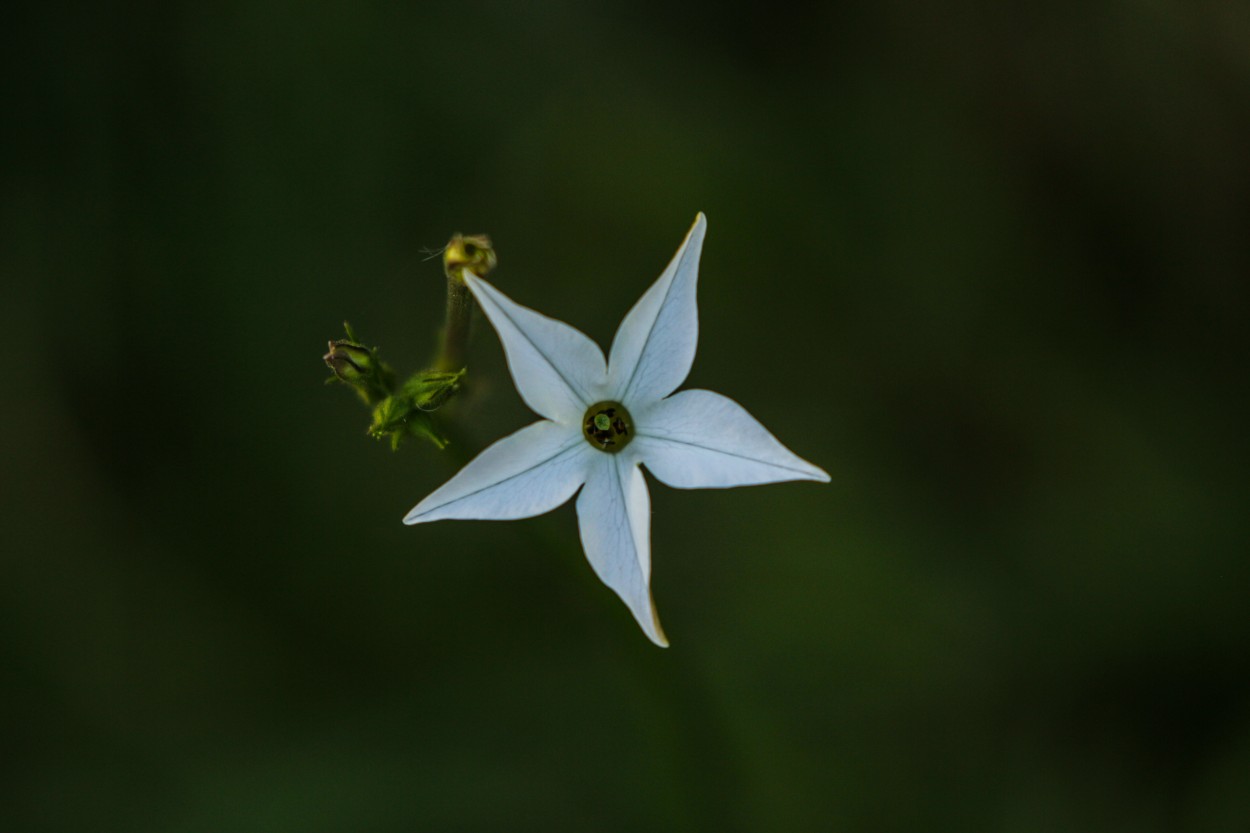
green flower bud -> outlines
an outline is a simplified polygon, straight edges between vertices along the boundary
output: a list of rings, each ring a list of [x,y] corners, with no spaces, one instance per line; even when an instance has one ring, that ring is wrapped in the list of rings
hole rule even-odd
[[[375,404],[390,395],[395,385],[394,374],[390,367],[379,359],[375,348],[370,348],[360,343],[349,325],[344,323],[348,338],[329,341],[329,350],[323,357],[324,362],[334,375],[329,381],[340,381],[354,388],[366,404]]]
[[[376,359],[372,351],[362,345],[343,339],[329,342],[329,351],[323,356],[323,360],[333,373],[342,381],[352,384],[365,380],[376,369]]]

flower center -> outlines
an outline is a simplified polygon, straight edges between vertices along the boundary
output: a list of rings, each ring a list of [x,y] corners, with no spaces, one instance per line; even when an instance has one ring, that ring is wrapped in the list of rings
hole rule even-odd
[[[587,410],[583,422],[583,433],[588,442],[597,449],[609,453],[617,453],[631,441],[634,429],[630,414],[619,402],[603,401],[593,405]]]

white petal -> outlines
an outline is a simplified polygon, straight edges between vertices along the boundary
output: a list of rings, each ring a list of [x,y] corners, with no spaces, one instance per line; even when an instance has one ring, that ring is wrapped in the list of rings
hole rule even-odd
[[[698,265],[706,229],[706,218],[700,213],[675,256],[661,275],[624,318],[613,341],[609,363],[610,387],[614,399],[626,403],[659,399],[674,391],[686,378],[694,360],[698,335],[696,292]]]
[[[601,349],[588,337],[571,326],[516,303],[490,284],[465,271],[465,281],[498,333],[504,348],[510,370],[519,393],[528,406],[540,415],[558,422],[579,424],[588,406],[604,398],[606,379],[606,363]]]
[[[668,642],[660,626],[649,589],[650,567],[650,502],[645,482],[638,466],[623,454],[606,454],[592,449],[590,473],[577,501],[580,535],[587,557],[599,578],[622,598],[648,637],[661,646],[667,646]]]
[[[657,479],[674,488],[719,488],[796,480],[830,481],[828,474],[792,453],[740,405],[725,396],[705,390],[687,390],[656,403],[635,416],[637,433],[630,448]]]
[[[540,421],[524,428],[488,447],[447,482],[420,502],[404,519],[406,525],[448,519],[511,520],[543,514],[565,503],[585,480],[589,456],[597,452],[584,441],[580,431],[548,421]]]

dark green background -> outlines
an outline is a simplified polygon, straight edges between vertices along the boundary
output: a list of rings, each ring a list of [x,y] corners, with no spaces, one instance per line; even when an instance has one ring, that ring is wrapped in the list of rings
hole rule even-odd
[[[1,327],[4,334],[3,523],[1,826],[5,831],[494,831],[499,830],[1236,831],[1250,815],[1250,632],[1245,409],[1250,143],[1250,13],[1226,0],[1020,4],[859,0],[842,4],[153,2],[31,5],[6,15]],[[526,522],[401,526],[402,515],[484,445],[532,420],[507,379],[494,333],[478,327],[470,389],[451,414],[460,443],[445,454],[416,444],[396,454],[363,436],[367,415],[344,389],[322,387],[324,345],[346,317],[404,372],[428,360],[442,313],[441,267],[423,259],[454,231],[491,233],[501,256],[495,282],[514,297],[608,342],[622,315],[666,263],[699,209],[710,218],[701,279],[701,347],[689,384],[730,394],[833,481],[686,493],[653,483],[654,594],[674,647],[654,649],[581,557],[572,507]]]

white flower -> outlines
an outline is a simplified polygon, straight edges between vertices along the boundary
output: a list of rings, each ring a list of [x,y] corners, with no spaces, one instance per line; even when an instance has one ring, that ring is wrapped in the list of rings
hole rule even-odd
[[[667,646],[650,594],[650,503],[640,463],[658,480],[675,488],[720,488],[794,480],[829,481],[827,473],[791,453],[735,401],[706,390],[688,390],[669,396],[685,379],[693,363],[697,341],[696,282],[707,221],[701,213],[668,267],[620,323],[607,362],[600,348],[582,332],[512,301],[489,283],[465,271],[464,278],[501,339],[516,387],[527,406],[545,418],[491,445],[441,487],[420,502],[404,519],[407,525],[446,519],[518,520],[552,511],[578,492],[577,509],[582,545],[597,576],[623,599],[647,635],[658,645]]]

